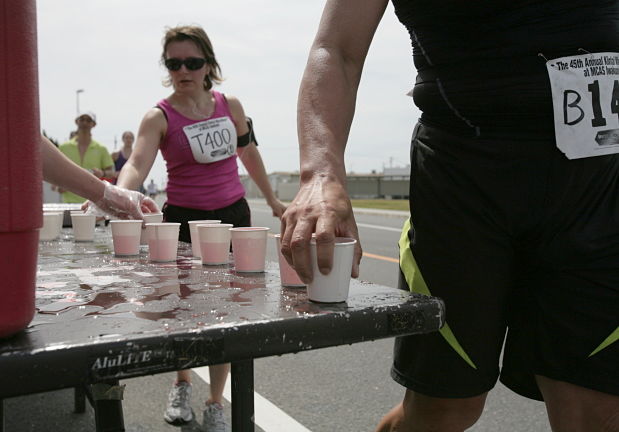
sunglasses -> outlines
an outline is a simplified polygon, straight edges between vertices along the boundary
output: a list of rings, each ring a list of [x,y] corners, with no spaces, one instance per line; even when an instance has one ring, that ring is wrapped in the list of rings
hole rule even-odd
[[[193,71],[198,70],[204,66],[207,62],[205,58],[190,57],[185,59],[173,58],[166,59],[164,63],[167,69],[171,71],[179,71],[183,64],[189,70]]]

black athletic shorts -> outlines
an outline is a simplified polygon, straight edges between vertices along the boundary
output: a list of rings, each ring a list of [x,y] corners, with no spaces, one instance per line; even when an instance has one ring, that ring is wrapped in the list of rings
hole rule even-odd
[[[249,206],[245,198],[242,198],[227,207],[214,210],[204,210],[188,208],[172,205],[166,203],[162,210],[165,222],[180,222],[179,240],[186,242],[191,243],[191,239],[188,222],[194,220],[221,220],[221,223],[231,224],[235,227],[246,227],[251,226],[251,215]]]
[[[533,399],[542,399],[534,378],[536,374],[619,396],[619,155],[569,160],[555,147],[554,139],[522,140],[461,138],[424,125],[417,125],[412,141],[410,198],[411,218],[405,227],[400,242],[400,288],[441,297],[446,303],[446,324],[440,332],[396,338],[392,375],[395,380],[409,389],[432,397],[455,398],[471,397],[491,390],[500,374],[501,381],[517,393]],[[503,361],[499,364],[506,333]]]

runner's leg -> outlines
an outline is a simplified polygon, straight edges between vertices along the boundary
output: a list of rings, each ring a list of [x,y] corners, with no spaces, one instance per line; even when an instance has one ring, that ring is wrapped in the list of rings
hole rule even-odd
[[[375,432],[393,432],[397,431],[418,432],[429,431],[444,432],[456,432],[463,431],[472,426],[480,417],[484,406],[487,393],[469,398],[456,398],[452,399],[428,397],[407,389],[403,402],[397,405],[382,419]]]
[[[545,401],[551,426],[554,431],[562,431],[585,432],[592,431],[619,432],[619,396],[611,395],[538,375],[536,379]]]

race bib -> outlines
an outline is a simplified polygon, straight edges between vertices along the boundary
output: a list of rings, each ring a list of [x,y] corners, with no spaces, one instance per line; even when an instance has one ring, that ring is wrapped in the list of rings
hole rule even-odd
[[[199,163],[211,163],[225,159],[234,155],[236,151],[237,141],[237,136],[235,126],[229,117],[221,117],[202,121],[191,125],[185,126],[183,130],[188,140],[194,159]]]
[[[557,147],[570,159],[619,153],[619,53],[604,52],[606,53],[591,53],[554,59],[546,63],[552,90],[555,131]]]

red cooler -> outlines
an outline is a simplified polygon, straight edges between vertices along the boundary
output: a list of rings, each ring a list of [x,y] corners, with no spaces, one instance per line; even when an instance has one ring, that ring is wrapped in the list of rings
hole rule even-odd
[[[38,230],[42,225],[42,184],[40,150],[40,132],[38,94],[37,61],[36,7],[35,0],[0,0],[0,302],[0,337],[6,337],[26,328],[34,315],[35,284],[38,243]]]

